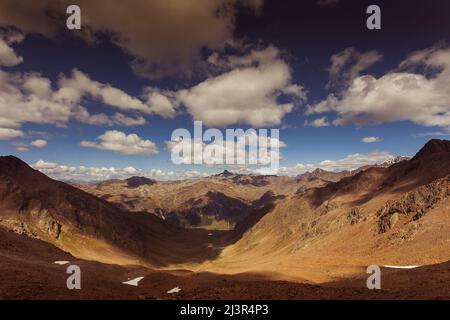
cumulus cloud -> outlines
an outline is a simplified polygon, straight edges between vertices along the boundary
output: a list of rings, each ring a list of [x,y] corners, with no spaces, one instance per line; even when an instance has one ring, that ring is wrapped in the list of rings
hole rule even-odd
[[[103,150],[107,150],[127,155],[148,155],[157,154],[158,150],[156,144],[149,140],[145,140],[141,138],[136,134],[126,134],[120,131],[114,130],[109,130],[104,133],[97,138],[97,141],[83,141],[79,144],[83,147],[95,148]]]
[[[285,115],[293,110],[296,102],[305,100],[306,94],[302,87],[291,82],[291,71],[288,65],[280,58],[280,54],[276,48],[271,46],[260,50],[252,50],[248,55],[227,57],[219,61],[214,61],[215,65],[220,65],[224,68],[231,68],[231,70],[209,78],[190,89],[181,90],[176,93],[178,101],[183,104],[195,120],[202,120],[207,126],[216,127],[225,127],[232,124],[248,124],[254,127],[259,127],[279,125]],[[289,99],[284,103],[279,102],[279,98],[284,95]]]
[[[23,133],[23,131],[14,129],[6,128],[0,128],[0,140],[7,140],[15,138],[22,137],[26,134]]]
[[[149,107],[149,111],[154,114],[160,115],[164,118],[174,118],[176,115],[176,109],[178,105],[175,99],[173,92],[167,91],[162,91],[156,88],[148,87],[144,89],[144,97],[146,97],[146,102]]]
[[[29,151],[31,147],[38,148],[40,149],[46,147],[48,143],[47,140],[41,139],[37,139],[27,143],[29,142],[16,142],[12,143],[12,144],[18,152],[27,152]],[[28,132],[27,135],[30,135],[30,132]]]
[[[58,126],[64,126],[72,119],[85,123],[95,125],[108,125],[134,126],[146,124],[146,119],[140,114],[159,114],[165,117],[175,117],[175,109],[170,103],[169,98],[155,90],[144,89],[143,97],[133,97],[121,90],[110,85],[93,80],[86,74],[75,68],[69,76],[61,75],[54,86],[51,80],[36,73],[27,73],[0,71],[0,127],[19,129],[23,123],[52,124]],[[88,100],[99,101],[105,105],[122,111],[109,115],[105,113],[91,114],[83,104]],[[0,55],[2,44],[20,42],[23,38],[23,34],[13,33],[7,33],[0,36]],[[5,57],[0,63],[7,61]],[[127,116],[124,112],[132,114]],[[12,55],[16,56],[13,50]]]
[[[362,140],[362,142],[369,144],[370,143],[374,143],[379,142],[382,140],[378,137],[373,137],[373,136],[371,137],[364,137]]]
[[[203,120],[207,126],[223,127],[233,124],[246,124],[256,127],[273,126],[281,124],[283,117],[297,106],[303,104],[306,99],[307,94],[303,87],[292,82],[291,71],[288,65],[281,57],[279,50],[272,46],[250,50],[252,46],[241,44],[234,45],[247,52],[239,55],[226,55],[222,53],[212,60],[208,59],[208,63],[216,69],[207,79],[190,88],[173,91],[150,87],[144,88],[140,97],[133,97],[122,90],[109,84],[96,81],[78,69],[74,69],[70,75],[61,75],[55,86],[49,79],[35,73],[15,73],[0,71],[0,93],[5,98],[0,101],[0,126],[11,128],[18,128],[26,122],[64,126],[72,119],[94,125],[118,125],[127,126],[144,125],[146,121],[142,114],[156,114],[166,118],[173,118],[184,109],[196,120]],[[91,114],[83,104],[89,100],[98,101],[107,106],[121,110],[112,116],[105,113]],[[17,108],[9,108],[12,104]]]
[[[24,144],[22,145],[17,145],[15,148],[17,152],[28,152],[29,150],[28,146]]]
[[[305,121],[305,124],[310,126],[318,128],[323,127],[329,126],[330,124],[327,119],[326,117],[322,117],[311,121]]]
[[[334,125],[379,123],[399,121],[410,121],[428,127],[435,126],[442,127],[448,130],[450,126],[450,48],[444,48],[434,47],[412,53],[409,57],[400,64],[399,68],[378,78],[370,75],[363,75],[356,78],[352,81],[348,88],[338,95],[331,94],[324,100],[315,105],[308,107],[307,114],[330,112],[336,113],[338,118],[333,121]],[[408,67],[416,72],[400,69]],[[420,68],[424,69],[424,73],[417,72]]]
[[[380,164],[392,159],[396,157],[388,152],[372,152],[365,154],[358,154],[360,153],[352,154],[347,156],[343,159],[335,160],[325,160],[318,163],[312,164],[306,164],[300,163],[292,167],[281,167],[278,172],[278,174],[283,175],[296,175],[304,173],[308,171],[312,171],[318,168],[321,169],[334,172],[338,172],[348,170],[354,170],[362,167],[368,165]]]
[[[51,162],[47,162],[43,160],[38,160],[32,167],[55,179],[63,181],[77,181],[81,182],[100,181],[111,179],[125,179],[134,176],[143,176],[157,180],[177,180],[198,178],[207,176],[208,174],[193,170],[177,171],[154,169],[145,170],[132,167],[119,168],[109,167],[98,167],[74,166]]]
[[[166,146],[167,150],[175,153],[181,157],[180,164],[222,165],[228,163],[232,166],[267,165],[271,160],[276,159],[279,161],[282,157],[280,149],[288,146],[285,143],[277,138],[266,135],[260,134],[255,130],[249,130],[232,137],[227,135],[221,140],[215,140],[210,142],[206,142],[190,138],[179,139],[174,141],[167,141]],[[272,145],[279,148],[269,148]],[[227,162],[232,157],[232,163]],[[183,151],[186,150],[186,155]]]
[[[76,166],[71,166],[52,162],[48,162],[40,160],[31,166],[55,179],[66,181],[80,181],[103,180],[118,178],[126,178],[139,173],[139,170],[132,167],[122,168],[104,167],[100,168],[96,167]]]
[[[132,126],[145,124],[146,120],[141,116],[129,116],[118,112],[111,116],[104,113],[92,114],[81,105],[86,98],[100,101],[107,105],[132,113],[141,112],[150,112],[148,107],[136,98],[131,97],[119,89],[93,81],[88,76],[75,69],[71,77],[61,77],[57,89],[53,89],[51,81],[37,73],[16,73],[0,70],[0,118],[0,127],[19,129],[23,123],[52,124],[58,126],[65,126],[71,118],[81,122],[96,125],[113,125]]]
[[[95,1],[85,0],[58,0],[26,1],[19,3],[14,0],[1,0],[0,5],[0,25],[7,26],[14,26],[27,33],[38,33],[47,37],[55,37],[64,25],[59,21],[65,17],[65,10],[69,4],[78,4],[82,9],[82,30],[75,33],[87,41],[94,43],[99,40],[98,34],[105,34],[110,35],[113,42],[132,57],[132,66],[136,73],[149,78],[171,75],[189,74],[196,65],[200,64],[201,58],[201,49],[208,48],[213,50],[222,48],[227,41],[233,38],[233,32],[236,14],[240,6],[244,6],[258,13],[262,9],[263,0],[223,0],[219,1],[197,0],[184,1],[172,0],[99,0]]]
[[[383,56],[376,51],[370,51],[362,53],[358,51],[353,47],[350,47],[336,54],[332,55],[331,59],[331,65],[328,70],[330,79],[327,87],[329,88],[340,89],[346,86],[362,72],[381,60]]]
[[[19,128],[24,123],[53,124],[59,126],[65,126],[71,118],[84,123],[95,125],[108,125],[134,126],[146,124],[146,120],[141,114],[158,114],[167,118],[172,118],[176,115],[175,104],[170,92],[161,91],[157,89],[145,88],[142,97],[133,97],[121,90],[110,85],[93,80],[86,74],[75,68],[69,76],[61,75],[54,87],[51,81],[37,73],[17,73],[0,70],[0,95],[4,98],[0,100],[0,126],[10,128]],[[122,111],[109,115],[105,113],[92,114],[82,104],[88,100],[93,100]],[[1,43],[11,43],[20,41],[20,34],[9,34],[0,39]],[[128,116],[122,112],[132,113]]]
[[[123,91],[108,84],[103,84],[99,82],[91,80],[88,76],[75,68],[72,72],[71,77],[62,76],[58,83],[60,89],[55,94],[55,100],[76,104],[85,96],[89,96],[102,102],[107,105],[115,107],[119,109],[137,111],[148,113],[150,113],[149,107],[140,100],[129,95]]]
[[[31,146],[38,148],[43,148],[47,146],[48,142],[46,140],[40,139],[38,139],[33,141],[30,143],[30,147]]]
[[[10,43],[12,42],[16,42],[18,41],[7,40],[0,38],[0,66],[2,66],[11,67],[19,64],[23,62],[23,58],[15,53],[15,51],[10,47]]]
[[[211,174],[203,171],[191,170],[183,170],[175,171],[171,170],[151,169],[147,170],[131,167],[122,168],[104,167],[71,166],[58,163],[40,160],[31,166],[55,179],[66,181],[98,181],[112,179],[124,179],[133,176],[142,176],[158,180],[173,180],[192,179],[205,177]],[[306,164],[300,163],[292,167],[281,167],[278,172],[266,171],[260,168],[253,169],[248,167],[238,168],[232,171],[237,173],[248,174],[275,174],[291,176],[295,176],[319,168],[324,170],[337,172],[347,170],[354,170],[362,167],[368,165],[380,164],[393,159],[395,157],[387,152],[374,152],[365,154],[355,154],[349,155],[343,159],[335,160],[327,160],[312,164]]]

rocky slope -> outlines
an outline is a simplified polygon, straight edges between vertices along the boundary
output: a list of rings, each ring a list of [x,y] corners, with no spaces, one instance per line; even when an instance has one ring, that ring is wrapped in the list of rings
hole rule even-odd
[[[187,180],[172,182],[158,182],[144,183],[138,186],[130,186],[129,180],[114,180],[93,184],[78,184],[74,186],[110,202],[125,210],[134,211],[145,211],[156,215],[177,226],[188,227],[199,227],[217,230],[231,230],[240,222],[244,220],[257,206],[262,204],[263,196],[268,192],[284,196],[296,193],[300,193],[311,188],[324,186],[331,182],[335,182],[346,176],[351,176],[355,172],[344,172],[336,173],[318,169],[311,173],[306,173],[295,178],[265,175],[251,175],[235,174],[226,170],[214,176],[193,180]],[[133,180],[143,180],[148,178],[132,177]]]
[[[96,184],[78,184],[74,186],[101,198],[125,210],[134,211],[145,211],[161,218],[174,225],[184,227],[200,227],[215,230],[232,230],[239,222],[244,220],[264,200],[263,196],[268,192],[273,192],[278,195],[294,193],[298,185],[294,178],[286,177],[240,175],[226,171],[214,176],[193,180],[187,180],[171,182],[154,182],[131,187],[128,180],[113,180]]]

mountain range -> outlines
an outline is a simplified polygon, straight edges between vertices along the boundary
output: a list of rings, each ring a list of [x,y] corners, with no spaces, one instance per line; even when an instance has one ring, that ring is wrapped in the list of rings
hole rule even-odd
[[[140,177],[89,184],[68,184],[54,180],[35,170],[19,159],[11,156],[0,157],[0,272],[0,296],[8,298],[43,298],[66,297],[71,294],[65,291],[64,270],[52,262],[59,260],[75,261],[91,273],[86,280],[87,285],[98,288],[75,294],[80,298],[269,298],[373,298],[375,294],[365,288],[366,270],[369,265],[392,266],[421,266],[412,270],[385,269],[384,290],[375,297],[407,298],[438,297],[449,298],[450,220],[450,140],[431,140],[412,158],[399,158],[389,163],[336,173],[318,169],[296,177],[241,175],[225,171],[218,175],[192,180],[162,182]],[[134,291],[122,284],[119,280],[144,275],[143,285]],[[165,292],[173,285],[183,287],[180,295],[169,295]]]

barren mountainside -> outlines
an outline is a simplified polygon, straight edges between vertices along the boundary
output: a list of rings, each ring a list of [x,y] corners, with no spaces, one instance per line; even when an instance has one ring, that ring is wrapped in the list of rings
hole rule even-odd
[[[247,231],[240,240],[226,248],[211,266],[219,272],[235,268],[244,271],[248,269],[240,267],[247,261],[253,261],[261,272],[275,270],[294,277],[303,277],[317,281],[329,281],[352,271],[357,265],[384,264],[400,265],[417,264],[433,264],[450,260],[450,211],[449,190],[450,160],[450,141],[431,140],[412,160],[400,162],[387,168],[373,167],[320,188],[314,188],[287,197],[277,202],[276,206]],[[324,270],[318,272],[318,265],[333,265],[333,272]]]
[[[186,231],[166,223],[156,216],[137,212],[131,214],[107,202],[67,184],[53,180],[38,171],[34,170],[16,157],[0,157],[0,225],[19,233],[50,242],[79,256],[109,261],[108,255],[115,259],[117,255],[123,255],[124,262],[132,262],[134,258],[145,262],[156,265],[188,260],[196,261],[198,252],[192,253],[193,248],[199,252],[202,247],[201,236],[194,232],[187,233]],[[208,250],[204,250],[204,255],[208,256]]]
[[[320,187],[339,180],[343,177],[350,176],[355,173],[347,171],[338,173],[318,169],[311,173],[307,172],[294,178],[279,176],[234,174],[226,170],[214,176],[199,179],[168,182],[162,181],[130,185],[130,179],[137,181],[146,181],[151,179],[136,176],[126,180],[114,180],[92,184],[76,184],[75,186],[83,190],[108,201],[123,209],[131,211],[146,211],[162,218],[174,225],[185,227],[199,227],[217,230],[231,230],[241,221],[245,219],[257,206],[263,204],[264,196],[268,191],[279,197],[301,192],[314,187]]]
[[[68,252],[78,258],[123,265],[139,265],[149,271],[159,267],[171,271],[182,269],[198,273],[211,273],[217,275],[234,275],[245,273],[264,275],[265,279],[336,285],[352,283],[361,278],[367,265],[436,265],[450,260],[450,141],[431,140],[412,159],[400,161],[388,166],[375,166],[349,173],[336,174],[318,170],[296,178],[267,176],[244,176],[225,172],[220,175],[200,179],[174,182],[157,182],[149,179],[136,177],[126,180],[115,180],[79,187],[90,191],[88,193],[67,184],[53,180],[14,157],[0,157],[0,227],[35,241],[41,240]],[[181,228],[172,221],[169,212],[175,212],[175,216],[190,228]],[[136,201],[134,211],[128,211],[125,199]],[[312,184],[299,191],[305,181],[322,182],[317,186]],[[201,226],[211,230],[197,229],[192,226]]]

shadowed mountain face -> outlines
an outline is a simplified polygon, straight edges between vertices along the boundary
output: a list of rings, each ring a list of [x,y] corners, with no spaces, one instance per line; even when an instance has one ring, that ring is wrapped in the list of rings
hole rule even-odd
[[[205,178],[172,182],[153,182],[131,187],[129,180],[114,180],[93,184],[78,184],[77,187],[109,202],[124,210],[133,211],[144,211],[157,216],[176,226],[191,228],[203,228],[213,230],[232,230],[239,222],[244,220],[258,206],[263,205],[264,195],[268,192],[272,192],[277,195],[284,195],[294,193],[298,186],[296,178],[271,176],[256,176],[238,175],[225,171],[220,174]],[[144,181],[148,178],[133,177],[134,181]]]
[[[111,263],[128,264],[147,264],[157,266],[165,266],[173,264],[200,263],[205,260],[214,258],[220,253],[221,247],[236,238],[235,233],[221,237],[210,237],[205,230],[184,229],[146,212],[130,212],[65,183],[56,181],[33,169],[19,159],[11,156],[0,157],[0,226],[24,235],[51,243],[79,257]],[[202,211],[209,216],[221,218],[220,214],[227,212],[229,219],[235,223],[252,215],[255,210],[270,202],[276,201],[277,197],[264,194],[253,202],[248,203],[229,197],[219,192],[207,191],[205,199],[187,200],[186,210],[192,210],[192,215]],[[147,181],[140,179],[132,179],[146,182],[138,188],[132,187],[129,190],[136,190],[149,185]],[[115,185],[115,180],[102,185]],[[128,184],[129,180],[119,182]],[[187,217],[191,212],[186,212]]]

